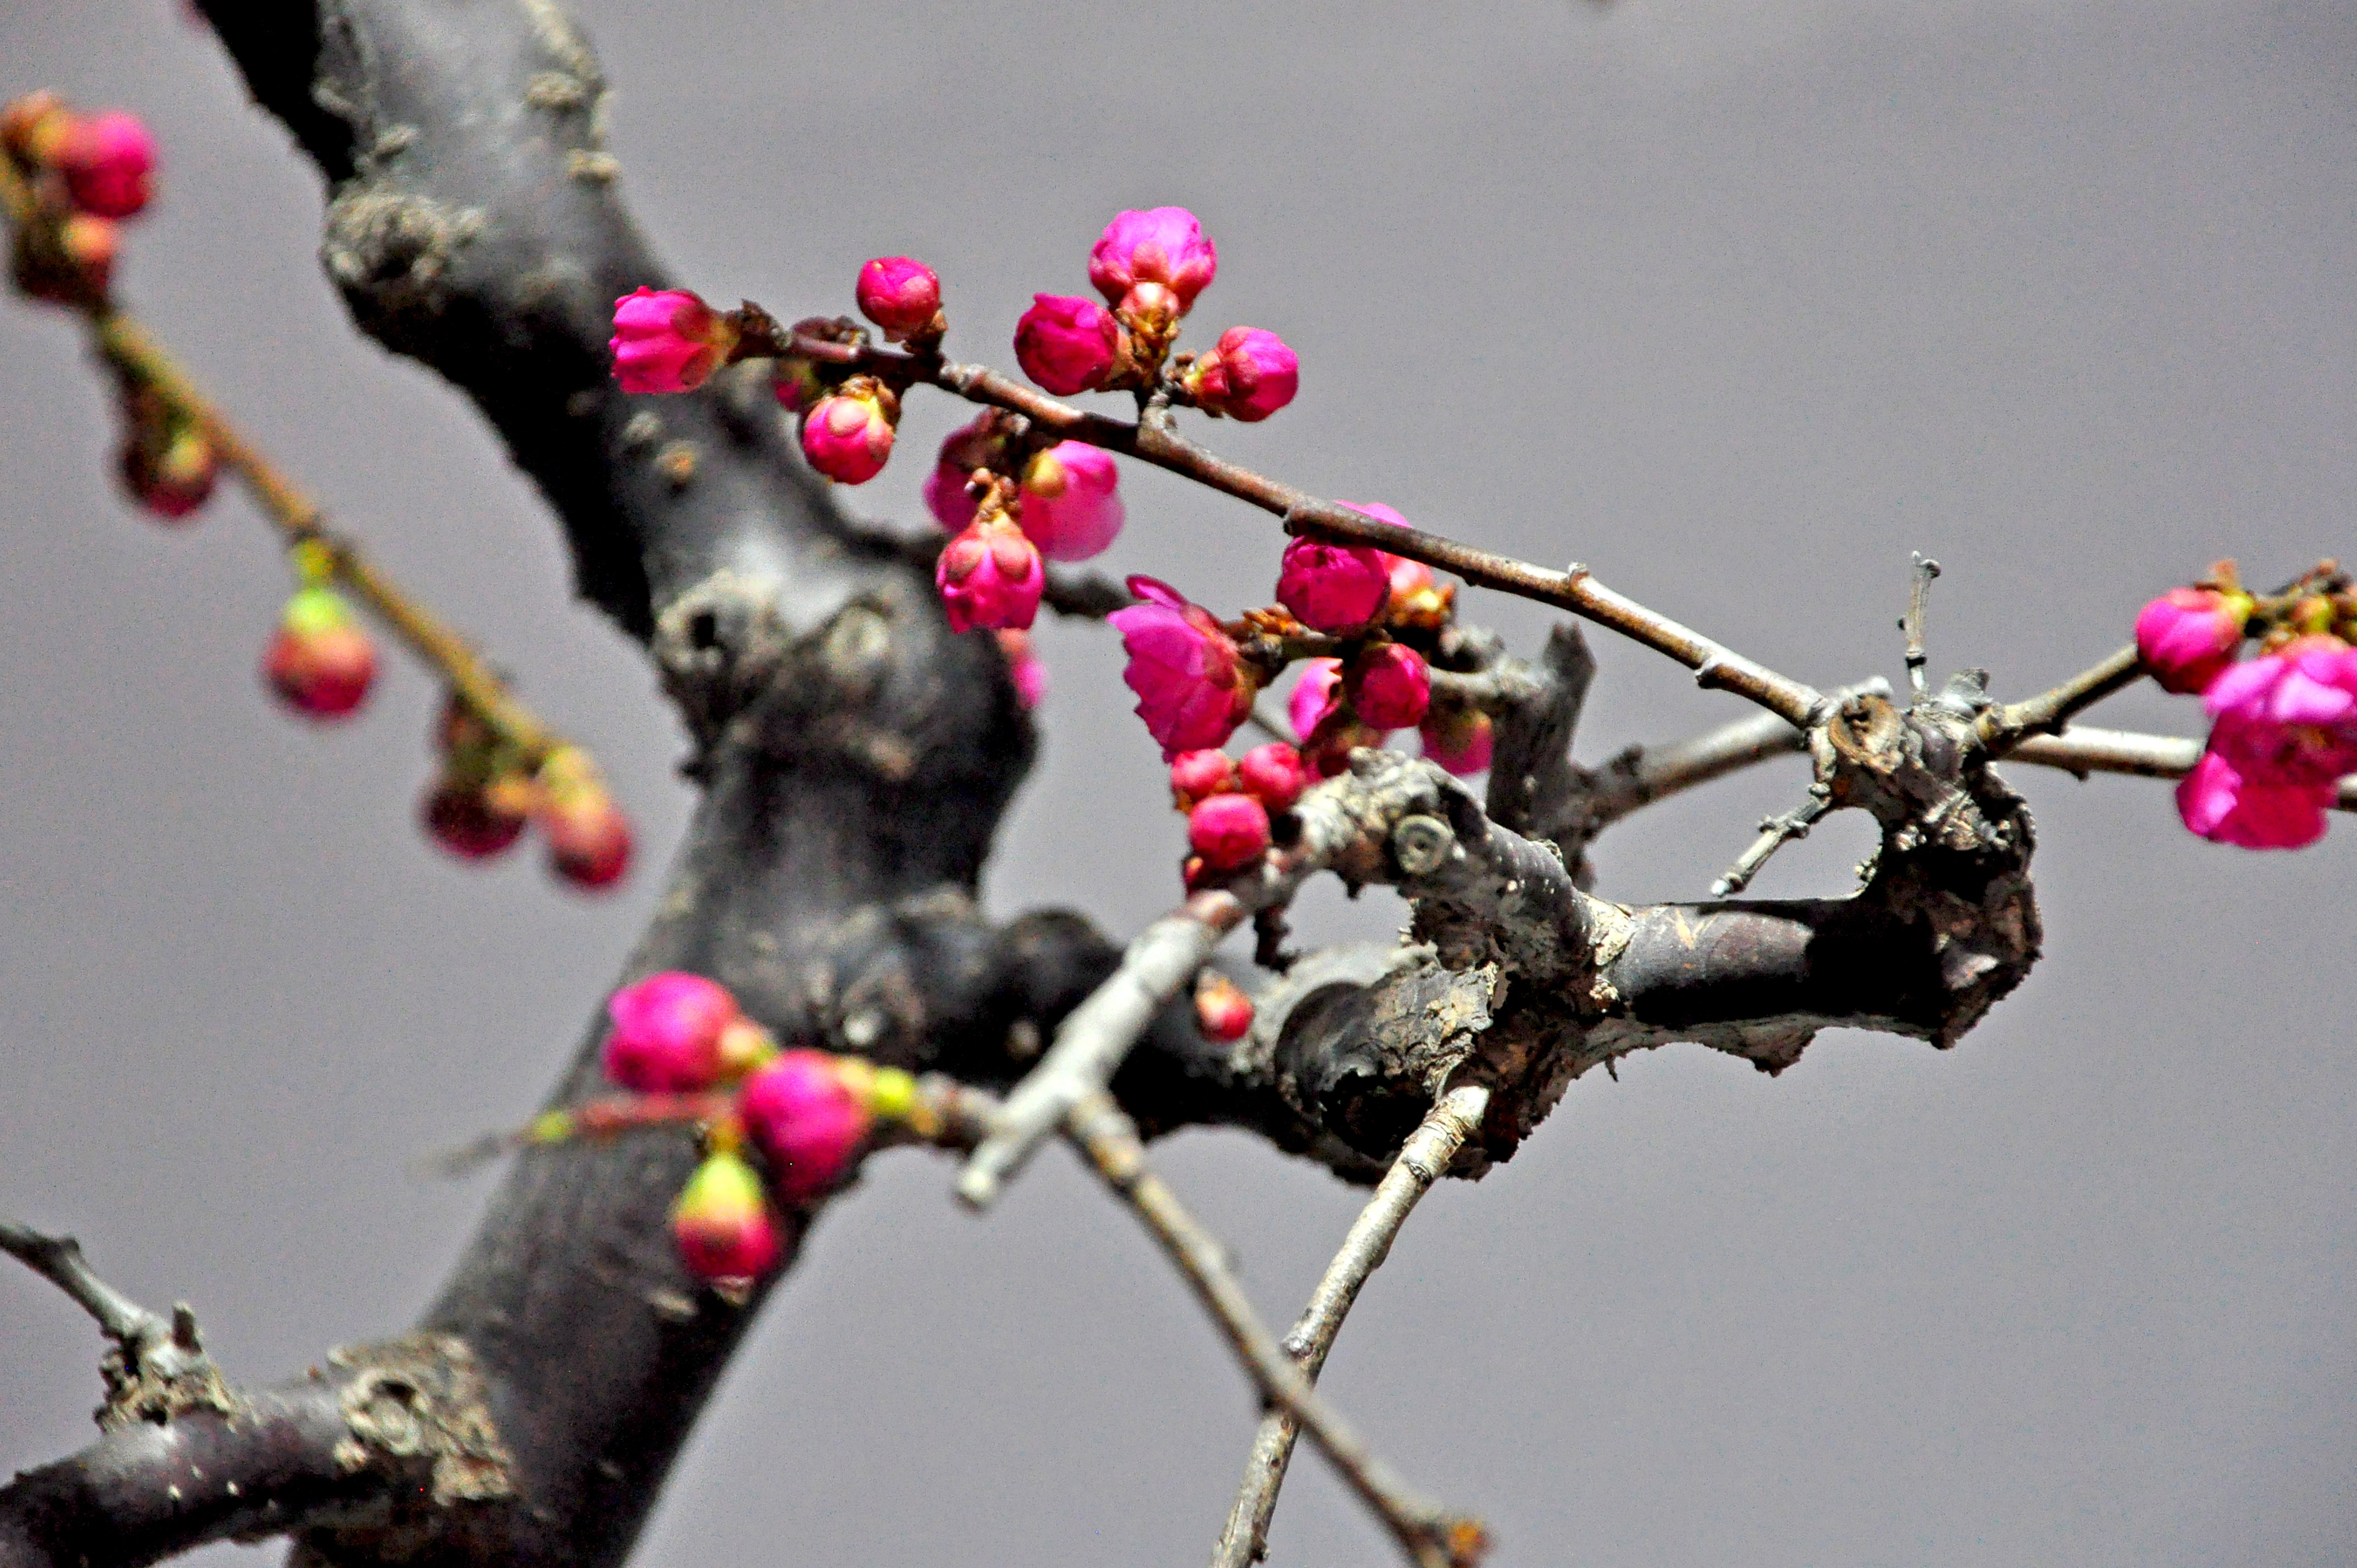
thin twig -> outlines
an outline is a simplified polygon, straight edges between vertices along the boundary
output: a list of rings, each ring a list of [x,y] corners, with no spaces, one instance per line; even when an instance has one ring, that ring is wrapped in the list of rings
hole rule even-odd
[[[1491,1096],[1488,1086],[1465,1083],[1447,1091],[1405,1144],[1352,1226],[1282,1346],[1311,1384],[1318,1378],[1330,1348],[1366,1280],[1382,1263],[1409,1214],[1480,1125]],[[1265,1535],[1300,1428],[1289,1411],[1274,1407],[1264,1415],[1256,1434],[1240,1489],[1212,1560],[1212,1568],[1245,1568],[1265,1557]]]
[[[1912,571],[1908,610],[1900,624],[1906,639],[1905,664],[1912,699],[1921,702],[1927,694],[1925,673],[1928,658],[1926,637],[1926,618],[1930,584],[1941,575],[1940,564],[1917,553],[1912,555]]]
[[[1592,791],[1584,806],[1590,822],[1598,829],[1646,805],[1727,775],[1773,757],[1801,753],[1806,749],[1806,734],[1772,714],[1763,714],[1737,720],[1684,740],[1654,746],[1633,746],[1616,757],[1594,776]],[[1858,694],[1889,697],[1889,682],[1878,676],[1831,693],[1836,703]]]
[[[1711,886],[1713,897],[1727,897],[1742,891],[1772,855],[1787,843],[1806,837],[1812,826],[1832,808],[1831,791],[1821,785],[1813,785],[1807,800],[1792,812],[1761,820],[1760,835],[1727,871]]]
[[[1419,1568],[1470,1568],[1489,1544],[1481,1526],[1415,1496],[1318,1395],[1301,1369],[1258,1318],[1217,1242],[1148,1166],[1135,1125],[1106,1093],[1093,1093],[1072,1110],[1066,1130],[1109,1187],[1124,1198],[1173,1260],[1252,1376],[1264,1399],[1298,1422]]]
[[[2203,743],[2193,739],[2072,725],[2057,736],[2031,736],[2018,742],[2007,755],[2007,761],[2034,763],[2079,774],[2104,772],[2170,779],[2179,779],[2190,772],[2201,755]],[[2357,774],[2339,780],[2333,809],[2357,812]]]
[[[2057,731],[2072,716],[2133,682],[2144,673],[2136,648],[2131,643],[2082,673],[2047,692],[2019,703],[1993,707],[1977,721],[1976,735],[1992,757],[2002,757],[2029,736]]]
[[[0,1219],[0,1251],[15,1257],[54,1284],[93,1318],[106,1337],[125,1347],[149,1343],[170,1335],[171,1323],[142,1306],[100,1279],[85,1262],[77,1240],[70,1236],[48,1236],[10,1219]]]

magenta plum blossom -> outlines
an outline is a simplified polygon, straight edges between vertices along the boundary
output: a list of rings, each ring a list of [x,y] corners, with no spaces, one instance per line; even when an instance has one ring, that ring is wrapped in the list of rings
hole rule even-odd
[[[803,452],[813,469],[845,484],[859,484],[874,478],[886,466],[894,444],[896,410],[891,394],[879,387],[856,392],[847,390],[822,400],[803,417],[801,436]]]
[[[1305,660],[1302,672],[1287,702],[1288,719],[1297,735],[1307,739],[1339,704],[1341,682],[1341,661],[1330,657]]]
[[[1216,794],[1233,791],[1239,788],[1238,769],[1234,761],[1220,749],[1205,748],[1182,752],[1169,761],[1169,781],[1174,805],[1182,811],[1189,811],[1201,800]]]
[[[1128,660],[1124,679],[1139,698],[1135,710],[1169,759],[1183,751],[1222,746],[1249,712],[1257,682],[1234,644],[1210,613],[1156,579],[1136,575],[1126,579],[1129,591],[1143,600],[1107,618],[1122,636]]]
[[[2357,768],[2357,650],[2330,636],[2304,637],[2277,652],[2234,666],[2215,678],[2205,693],[2204,706],[2214,721],[2209,749],[2225,757],[2247,784],[2329,784]]]
[[[777,1227],[757,1172],[737,1154],[719,1150],[705,1159],[674,1203],[672,1217],[673,1237],[683,1265],[697,1279],[712,1282],[756,1279],[769,1273],[780,1260],[780,1245]]]
[[[2330,783],[2251,783],[2219,752],[2207,749],[2176,789],[2177,804],[2186,828],[2207,840],[2253,849],[2297,849],[2322,838],[2336,791]]]
[[[1185,371],[1180,380],[1187,392],[1204,411],[1246,422],[1263,421],[1293,401],[1298,387],[1298,360],[1294,351],[1274,334],[1262,329],[1239,327],[1224,333],[1212,351],[1196,359]]]
[[[961,632],[975,628],[1028,628],[1033,623],[1044,585],[1044,572],[1039,551],[1022,532],[1001,516],[978,521],[944,547],[937,565],[936,581],[952,629]]]
[[[1364,723],[1382,731],[1417,725],[1424,716],[1429,703],[1429,672],[1423,657],[1413,650],[1398,643],[1385,643],[1361,653],[1347,677],[1353,708]]]
[[[727,990],[706,977],[682,972],[660,972],[617,991],[607,1004],[612,1028],[603,1047],[602,1060],[607,1078],[619,1087],[644,1093],[700,1091],[712,1086],[723,1074],[722,1034],[741,1015],[737,1003]]]
[[[789,1202],[804,1202],[827,1191],[843,1176],[870,1129],[871,1114],[845,1082],[834,1058],[817,1051],[789,1049],[747,1077],[738,1101],[738,1112],[749,1135],[767,1158],[779,1193]]]
[[[1280,742],[1266,744],[1246,752],[1237,768],[1243,789],[1258,800],[1273,813],[1290,809],[1311,780],[1311,774],[1296,747]]]
[[[149,202],[157,151],[153,137],[137,116],[116,110],[73,121],[60,138],[54,159],[65,179],[70,199],[82,211],[100,218],[118,220],[138,214]]]
[[[1424,756],[1452,775],[1462,777],[1480,773],[1490,767],[1493,750],[1493,726],[1488,714],[1476,712],[1440,716],[1428,713],[1420,731]]]
[[[2199,694],[2235,660],[2253,602],[2247,596],[2196,587],[2178,587],[2149,602],[2139,614],[2135,627],[2136,645],[2146,670],[2164,690],[2181,694]]]
[[[1125,513],[1118,492],[1118,469],[1113,455],[1082,442],[1066,441],[1034,456],[1023,470],[1017,522],[1048,559],[1065,562],[1083,561],[1103,553],[1119,534]]]
[[[931,269],[909,257],[871,258],[860,270],[855,292],[861,312],[883,329],[888,339],[898,343],[931,334],[942,308],[940,280]]]
[[[1090,281],[1110,305],[1132,310],[1142,317],[1162,315],[1173,319],[1187,314],[1199,294],[1213,281],[1217,271],[1217,247],[1202,231],[1196,215],[1180,207],[1123,211],[1109,224],[1091,252]]]
[[[968,490],[968,474],[945,461],[937,465],[921,486],[921,495],[929,511],[942,527],[952,532],[961,532],[973,521],[978,510],[978,501]]]
[[[1283,554],[1276,597],[1303,624],[1321,632],[1340,633],[1366,626],[1383,611],[1390,598],[1390,575],[1383,554],[1372,547],[1300,537],[1289,542]]]
[[[624,392],[635,393],[678,393],[700,386],[735,347],[737,328],[693,293],[682,290],[654,290],[643,286],[615,302],[614,335],[609,341],[614,375]]]
[[[1125,334],[1110,312],[1091,300],[1041,294],[1018,321],[1013,349],[1023,372],[1048,392],[1061,396],[1095,390],[1107,382],[1123,353]]]
[[[1200,800],[1189,814],[1189,839],[1190,846],[1208,867],[1222,871],[1234,870],[1257,859],[1269,847],[1271,828],[1266,808],[1253,796],[1232,792],[1214,795]]]

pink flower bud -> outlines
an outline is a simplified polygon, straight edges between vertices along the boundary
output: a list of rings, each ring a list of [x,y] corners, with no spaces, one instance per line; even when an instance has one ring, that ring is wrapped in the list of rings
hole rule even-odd
[[[221,461],[211,442],[195,425],[167,420],[132,430],[120,453],[120,475],[125,489],[139,504],[166,522],[178,522],[190,516],[210,498],[218,480]]]
[[[1002,517],[980,519],[944,547],[937,564],[936,580],[952,630],[962,632],[977,628],[1028,628],[1034,621],[1044,585],[1044,570],[1037,549],[1022,532]]]
[[[1261,422],[1293,401],[1298,387],[1298,360],[1294,351],[1274,334],[1258,328],[1234,328],[1223,334],[1213,350],[1195,360],[1181,375],[1181,383],[1200,409],[1246,422]]]
[[[1486,713],[1458,709],[1445,714],[1428,711],[1420,731],[1425,757],[1453,775],[1463,777],[1480,773],[1491,766],[1494,738],[1492,722]]]
[[[777,1189],[786,1201],[802,1204],[832,1188],[847,1170],[871,1126],[870,1113],[846,1083],[834,1058],[822,1052],[789,1049],[756,1070],[744,1080],[737,1108],[750,1135],[768,1159]]]
[[[1204,235],[1196,216],[1184,208],[1169,207],[1122,212],[1110,223],[1092,250],[1089,268],[1091,282],[1110,305],[1121,306],[1139,285],[1157,285],[1168,291],[1168,306],[1158,296],[1141,302],[1148,309],[1175,307],[1175,316],[1185,316],[1202,289],[1212,282],[1217,271],[1217,247]]]
[[[569,746],[552,754],[543,764],[537,779],[539,798],[533,816],[548,845],[552,870],[564,881],[585,889],[602,889],[619,881],[629,868],[633,838],[628,819],[614,803],[587,755]]]
[[[737,328],[693,293],[682,290],[655,290],[643,286],[615,302],[613,337],[609,341],[614,375],[626,393],[673,393],[688,392],[702,384],[736,348]]]
[[[898,413],[898,398],[879,385],[859,377],[834,395],[823,398],[802,418],[801,435],[802,449],[813,468],[845,485],[864,483],[882,471],[893,447]]]
[[[683,1264],[693,1276],[707,1282],[751,1281],[770,1273],[781,1253],[780,1236],[757,1173],[741,1156],[726,1151],[714,1153],[701,1164],[677,1199],[672,1216],[673,1237]]]
[[[1197,983],[1194,999],[1199,1025],[1205,1036],[1224,1043],[1241,1038],[1249,1031],[1254,1016],[1254,1003],[1233,982],[1215,972],[1206,971]]]
[[[1060,396],[1095,390],[1110,378],[1124,351],[1125,333],[1110,313],[1085,298],[1035,295],[1035,305],[1019,319],[1013,348],[1024,373],[1048,392]]]
[[[1238,768],[1243,789],[1260,800],[1271,813],[1291,809],[1313,778],[1297,748],[1285,743],[1271,743],[1248,750]]]
[[[1288,718],[1296,734],[1306,739],[1339,704],[1342,666],[1338,659],[1321,658],[1304,661],[1302,673],[1287,701]]]
[[[1206,798],[1194,806],[1189,816],[1189,843],[1208,867],[1221,871],[1233,870],[1258,859],[1271,844],[1271,829],[1267,810],[1254,797],[1239,793],[1223,793]]]
[[[776,360],[772,375],[772,392],[780,406],[789,413],[799,415],[814,406],[831,390],[813,361],[799,355],[788,355]]]
[[[147,206],[157,153],[153,137],[136,116],[120,111],[72,121],[56,145],[54,159],[65,179],[70,199],[80,209],[101,218],[118,220],[132,217]]]
[[[1115,612],[1107,618],[1123,638],[1127,661],[1124,679],[1139,699],[1135,710],[1169,759],[1183,751],[1222,746],[1249,713],[1258,679],[1214,618],[1156,579],[1135,575],[1127,579],[1128,589],[1146,602]]]
[[[1092,558],[1111,545],[1122,528],[1125,511],[1117,492],[1118,468],[1112,455],[1084,442],[1066,441],[1035,455],[1024,468],[1017,521],[1022,529],[1049,560],[1073,562]]]
[[[928,476],[921,488],[921,495],[928,510],[941,526],[952,532],[961,532],[974,521],[978,509],[977,499],[968,492],[969,474],[943,461]]]
[[[1007,416],[991,409],[953,431],[942,443],[935,468],[921,488],[927,508],[943,529],[954,533],[962,531],[974,520],[979,503],[967,489],[976,469],[1005,470],[1008,461]]]
[[[1000,628],[996,633],[1003,656],[1006,660],[1010,678],[1026,710],[1037,709],[1049,690],[1049,677],[1043,662],[1037,657],[1029,632],[1019,628]]]
[[[1347,677],[1354,710],[1366,724],[1382,731],[1418,725],[1429,705],[1429,673],[1422,655],[1399,643],[1385,643],[1362,652]]]
[[[857,303],[862,313],[882,328],[889,341],[905,342],[916,338],[934,336],[942,301],[938,275],[921,263],[905,256],[871,259],[861,268],[856,284]]]
[[[1169,781],[1174,804],[1180,811],[1190,811],[1200,801],[1214,795],[1234,791],[1241,787],[1236,765],[1222,749],[1205,748],[1182,752],[1170,761]]]
[[[2181,694],[2199,694],[2234,660],[2253,602],[2246,595],[2226,595],[2207,588],[2176,587],[2147,604],[2136,620],[2136,644],[2146,669],[2164,690]]]
[[[2303,637],[2276,653],[2231,667],[2209,683],[2203,704],[2214,720],[2209,748],[2228,759],[2246,784],[2330,785],[2341,775],[2357,770],[2357,650],[2327,635]]]
[[[709,1088],[722,1077],[722,1033],[741,1015],[737,1002],[726,988],[701,975],[670,970],[650,975],[616,992],[607,1004],[612,1028],[603,1047],[602,1062],[607,1078],[619,1086],[640,1093],[694,1092]]]
[[[1383,610],[1390,597],[1390,576],[1382,553],[1370,547],[1298,537],[1290,542],[1284,552],[1277,588],[1278,599],[1299,621],[1316,630],[1338,634],[1368,625]]]
[[[268,682],[286,703],[307,717],[324,720],[341,718],[355,711],[368,696],[377,667],[374,646],[343,599],[328,588],[315,586],[298,590],[286,603],[278,628],[266,653],[263,671]]]
[[[442,779],[434,786],[420,803],[420,818],[429,836],[442,849],[462,860],[478,861],[496,856],[512,846],[523,832],[527,817],[501,795],[460,780]]]
[[[2323,837],[2336,790],[2330,783],[2249,783],[2229,760],[2215,750],[2205,750],[2193,770],[2177,786],[2176,800],[2183,822],[2190,831],[2210,841],[2255,849],[2290,849],[2303,847]]]

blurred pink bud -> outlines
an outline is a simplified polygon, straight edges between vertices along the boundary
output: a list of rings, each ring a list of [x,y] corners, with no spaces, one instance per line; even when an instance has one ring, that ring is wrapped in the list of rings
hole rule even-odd
[[[1290,542],[1284,551],[1276,592],[1279,600],[1303,624],[1321,632],[1339,633],[1366,626],[1384,608],[1390,597],[1390,576],[1382,553],[1370,547],[1298,537]]]
[[[111,220],[129,219],[148,204],[156,156],[156,142],[138,117],[124,112],[109,112],[72,121],[58,143],[54,156],[74,205],[87,213]]]
[[[1044,389],[1060,397],[1094,390],[1108,381],[1123,353],[1125,334],[1111,314],[1091,300],[1041,294],[1019,320],[1014,341],[1015,355],[1025,374]]]
[[[901,343],[917,337],[931,337],[941,311],[942,298],[939,278],[930,268],[908,257],[874,258],[862,266],[856,282],[856,298],[861,312],[882,328],[888,340]]]
[[[1122,211],[1107,227],[1091,252],[1090,281],[1110,305],[1121,306],[1139,285],[1156,285],[1168,291],[1176,316],[1185,316],[1198,295],[1215,279],[1217,268],[1216,246],[1203,233],[1196,216],[1182,207]],[[1143,303],[1148,310],[1168,307],[1159,297]]]
[[[734,349],[738,336],[736,328],[693,293],[682,290],[655,290],[643,286],[615,302],[613,337],[609,341],[614,375],[626,393],[673,393],[688,392],[702,384]]]
[[[1492,723],[1488,714],[1458,710],[1444,717],[1428,712],[1420,731],[1425,757],[1453,775],[1462,777],[1480,773],[1491,766],[1494,737]]]
[[[1043,661],[1035,654],[1030,635],[1027,630],[1017,628],[1000,628],[996,633],[1003,655],[1007,662],[1009,676],[1025,708],[1036,709],[1049,691],[1049,679]]]
[[[1340,660],[1329,658],[1306,660],[1300,677],[1287,702],[1288,718],[1296,734],[1306,739],[1338,704],[1341,675]]]
[[[1225,1043],[1241,1038],[1249,1031],[1255,1013],[1253,1002],[1230,978],[1207,970],[1197,984],[1194,998],[1199,1026],[1207,1037]]]
[[[1038,550],[1019,530],[1001,516],[978,521],[945,545],[937,564],[936,581],[952,629],[961,632],[977,628],[1028,628],[1034,621],[1044,585],[1044,571]]]
[[[830,389],[813,361],[801,356],[790,355],[775,360],[772,377],[772,391],[777,402],[788,413],[801,415],[825,395]]]
[[[1174,804],[1180,811],[1190,811],[1201,800],[1216,794],[1235,791],[1240,786],[1237,767],[1222,749],[1205,748],[1182,752],[1170,761],[1169,782]]]
[[[2190,831],[2210,841],[2255,849],[2302,848],[2322,837],[2336,791],[2331,784],[2295,783],[2262,784],[2249,783],[2227,758],[2213,750],[2205,750],[2195,767],[2179,784],[2175,797],[2183,822]]]
[[[1396,643],[1385,643],[1361,653],[1348,676],[1353,708],[1363,722],[1379,730],[1400,729],[1419,724],[1429,704],[1429,674],[1425,660],[1414,650]]]
[[[2136,644],[2146,669],[2164,690],[2181,694],[2199,694],[2234,660],[2253,603],[2246,595],[2227,595],[2208,588],[2179,587],[2147,603],[2136,620]]]
[[[803,1203],[833,1187],[846,1172],[871,1126],[870,1113],[846,1082],[834,1058],[823,1052],[789,1049],[751,1073],[743,1082],[737,1109],[748,1133],[768,1159],[779,1192],[788,1202]]]
[[[1265,744],[1247,752],[1239,765],[1242,787],[1273,813],[1290,809],[1311,781],[1311,775],[1297,748],[1282,742]]]
[[[1135,710],[1169,760],[1183,751],[1222,746],[1249,712],[1257,678],[1241,660],[1239,649],[1210,614],[1157,579],[1135,575],[1127,579],[1128,589],[1146,602],[1115,612],[1107,618],[1123,638],[1127,661],[1124,679],[1139,699]]]
[[[120,474],[125,489],[141,505],[165,521],[177,523],[191,515],[210,499],[216,487],[221,463],[212,443],[192,424],[166,423],[160,425],[135,429],[126,439],[120,455]]]
[[[758,1279],[776,1266],[780,1251],[780,1237],[758,1175],[741,1156],[726,1151],[714,1153],[700,1165],[676,1201],[672,1215],[673,1234],[683,1264],[693,1276],[707,1282],[729,1282]]]
[[[2247,784],[2331,784],[2341,775],[2357,770],[2357,650],[2330,636],[2315,635],[2299,639],[2278,652],[2231,667],[2210,682],[2203,703],[2214,721],[2209,748],[2225,757]]]
[[[1066,441],[1035,455],[1023,470],[1017,521],[1048,559],[1069,562],[1089,559],[1105,550],[1118,535],[1125,515],[1117,490],[1119,470],[1111,454],[1083,442]]]
[[[533,817],[547,844],[551,868],[564,881],[586,890],[598,890],[617,884],[629,869],[634,841],[629,820],[613,800],[585,756],[570,746],[553,754],[540,770],[540,798]]]
[[[1295,399],[1298,382],[1298,360],[1293,350],[1273,333],[1252,328],[1234,328],[1223,334],[1213,350],[1195,360],[1184,371],[1180,382],[1200,409],[1245,422],[1263,421]]]
[[[1259,858],[1270,845],[1270,822],[1266,809],[1254,797],[1239,793],[1221,793],[1202,800],[1192,808],[1189,819],[1189,843],[1210,868],[1223,871],[1236,869]]]
[[[741,1015],[737,1002],[726,988],[704,976],[669,970],[650,975],[614,993],[607,1006],[612,1028],[603,1047],[602,1064],[607,1078],[619,1086],[640,1093],[694,1092],[709,1088],[723,1076],[722,1035]]]
[[[854,391],[848,383],[845,391],[821,400],[802,419],[801,436],[803,452],[813,469],[845,484],[859,484],[872,478],[884,468],[893,447],[898,401],[886,390],[873,386]]]
[[[323,720],[341,719],[359,708],[370,692],[377,668],[374,645],[342,598],[328,588],[316,586],[300,589],[288,600],[264,659],[264,678],[286,703],[307,717]]]
[[[511,848],[522,833],[528,818],[501,795],[468,782],[446,779],[435,784],[420,804],[420,817],[428,834],[439,847],[462,860],[474,861],[493,857]]]
[[[921,496],[930,512],[943,528],[952,532],[961,532],[974,521],[978,510],[978,501],[968,492],[969,474],[944,462],[938,465],[922,484]]]

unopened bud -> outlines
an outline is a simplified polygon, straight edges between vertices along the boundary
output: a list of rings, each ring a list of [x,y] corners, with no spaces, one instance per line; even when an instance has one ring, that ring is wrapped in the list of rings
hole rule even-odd
[[[744,1082],[737,1107],[748,1132],[767,1157],[779,1192],[788,1202],[805,1202],[831,1189],[847,1172],[871,1125],[870,1113],[846,1083],[834,1058],[820,1051],[788,1050],[753,1072]]]
[[[614,302],[614,335],[609,341],[614,375],[625,393],[679,393],[699,387],[728,357],[739,338],[736,326],[693,293],[685,290],[656,290],[643,286]]]
[[[607,1004],[611,1028],[601,1053],[605,1075],[618,1086],[641,1093],[694,1092],[709,1088],[723,1076],[723,1033],[741,1017],[737,1003],[726,989],[705,976],[671,970],[650,975],[616,992]]]
[[[776,1266],[780,1251],[779,1232],[757,1173],[739,1155],[725,1151],[713,1153],[699,1166],[673,1206],[672,1222],[674,1238],[683,1267],[698,1279],[713,1283],[757,1280]]]
[[[315,719],[330,720],[349,715],[364,702],[377,670],[374,646],[346,602],[329,588],[313,585],[299,590],[288,600],[264,659],[264,677],[284,701],[299,713]]]
[[[1212,871],[1231,871],[1255,861],[1267,850],[1272,838],[1267,809],[1251,796],[1232,793],[1216,795],[1199,802],[1189,814],[1189,843]]]
[[[821,399],[803,417],[801,436],[802,449],[813,468],[845,485],[864,483],[882,471],[892,451],[899,412],[898,397],[871,378],[856,378],[835,394]]]
[[[74,120],[56,143],[51,160],[62,173],[71,199],[79,209],[99,218],[119,220],[135,215],[149,203],[156,148],[152,136],[138,117],[117,110]]]
[[[1241,787],[1236,764],[1222,750],[1209,748],[1182,752],[1170,761],[1169,781],[1174,806],[1179,811],[1191,812],[1197,804],[1212,796],[1234,791]]]
[[[945,546],[937,564],[936,581],[952,628],[961,632],[978,628],[1022,629],[1033,625],[1045,584],[1044,570],[1037,547],[1003,513],[981,517]]]
[[[462,860],[478,861],[499,855],[512,846],[523,832],[528,816],[506,796],[468,782],[446,779],[436,782],[421,802],[420,816],[427,833],[439,847]]]
[[[1125,335],[1113,315],[1092,301],[1042,294],[1018,321],[1014,345],[1017,360],[1026,375],[1049,392],[1061,396],[1096,390],[1104,385],[1126,353]]]
[[[1208,1037],[1224,1043],[1240,1039],[1250,1030],[1255,1012],[1252,1000],[1232,981],[1216,972],[1206,969],[1199,978],[1193,996],[1199,1026]]]
[[[1243,789],[1256,799],[1272,813],[1290,809],[1311,780],[1311,775],[1296,746],[1279,742],[1263,745],[1248,751],[1238,767]]]
[[[884,330],[887,338],[897,343],[937,338],[947,324],[942,314],[941,283],[932,270],[909,257],[870,259],[860,270],[856,285],[856,298],[862,313]]]
[[[1429,704],[1429,672],[1424,658],[1413,650],[1398,643],[1383,643],[1361,653],[1346,678],[1355,712],[1368,725],[1382,731],[1408,727],[1420,723]]]

